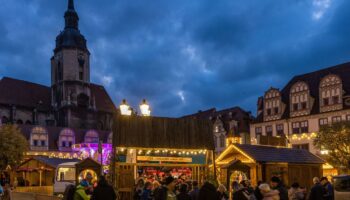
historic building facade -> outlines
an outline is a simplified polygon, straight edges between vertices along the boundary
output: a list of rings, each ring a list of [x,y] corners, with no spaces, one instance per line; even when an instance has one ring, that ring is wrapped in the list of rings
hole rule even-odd
[[[271,88],[265,92],[264,96],[260,97],[257,104],[257,119],[250,125],[251,141],[254,144],[259,144],[260,136],[285,137],[293,148],[306,149],[316,154],[320,154],[326,152],[314,147],[313,140],[322,125],[343,121],[350,121],[350,63],[345,63],[313,72],[296,76],[291,79],[285,87],[281,90],[275,88]]]
[[[217,111],[215,108],[214,108],[203,111],[199,111],[199,112],[191,115],[183,116],[186,117],[193,117],[199,119],[203,119],[212,121],[213,126],[213,133],[215,149],[215,153],[218,155],[225,150],[226,146],[231,142],[238,143],[248,143],[249,133],[249,125],[253,118],[250,113],[246,111],[239,107],[235,107]],[[232,140],[234,141],[227,141]]]
[[[26,152],[28,156],[41,156],[55,158],[81,158],[92,157],[97,159],[98,142],[103,142],[103,155],[109,155],[111,149],[112,135],[111,131],[112,127],[113,115],[117,109],[103,86],[94,84],[90,82],[90,54],[84,37],[80,32],[78,26],[79,18],[74,6],[73,0],[68,0],[68,8],[64,15],[65,21],[65,27],[56,38],[56,44],[51,61],[51,85],[47,86],[8,77],[3,77],[0,81],[0,126],[3,124],[17,124],[23,135],[28,140],[30,152]],[[105,157],[104,161],[109,160]]]
[[[80,32],[78,25],[79,19],[77,12],[75,10],[73,0],[68,0],[68,8],[64,15],[65,21],[65,27],[56,38],[56,46],[54,50],[54,54],[51,59],[51,87],[29,82],[6,77],[0,80],[0,123],[6,123],[34,125],[67,127],[79,129],[88,129],[111,130],[113,113],[115,112],[116,108],[103,86],[97,85],[90,82],[90,53],[87,47],[86,40]]]

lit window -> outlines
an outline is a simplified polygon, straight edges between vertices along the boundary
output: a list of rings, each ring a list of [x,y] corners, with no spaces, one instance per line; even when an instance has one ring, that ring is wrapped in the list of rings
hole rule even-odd
[[[283,135],[284,133],[284,131],[283,124],[277,124],[276,126],[277,134],[279,135]]]
[[[42,127],[36,126],[38,127],[34,127],[31,132],[31,145],[35,147],[47,147],[48,141],[48,135],[46,129]]]
[[[67,129],[64,129],[60,132],[59,137],[59,142],[60,146],[58,147],[70,147],[73,146],[69,144],[73,144],[75,141],[75,136],[74,132],[70,129],[66,128]]]
[[[273,134],[272,126],[267,126],[265,127],[266,129],[266,135],[268,136],[272,136]]]
[[[308,121],[304,121],[300,123],[301,132],[304,133],[308,133]]]
[[[335,116],[333,117],[332,118],[332,123],[342,122],[340,121],[342,121],[341,116]]]
[[[325,125],[329,124],[328,123],[328,119],[326,118],[322,118],[318,120],[320,121],[319,122],[320,126]]]
[[[85,138],[84,139],[85,143],[99,143],[99,137],[97,132],[92,130],[88,131],[85,135]]]
[[[262,133],[262,128],[261,127],[257,127],[255,128],[256,138],[259,134],[261,137]]]
[[[298,122],[293,122],[292,125],[292,130],[293,134],[297,134],[300,133],[300,123]]]

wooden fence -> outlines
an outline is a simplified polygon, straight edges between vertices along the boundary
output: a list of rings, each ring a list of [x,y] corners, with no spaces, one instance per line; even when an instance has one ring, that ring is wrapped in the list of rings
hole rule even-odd
[[[30,187],[17,187],[14,191],[14,192],[25,193],[31,193],[45,195],[52,195],[53,193],[53,186],[34,186]]]

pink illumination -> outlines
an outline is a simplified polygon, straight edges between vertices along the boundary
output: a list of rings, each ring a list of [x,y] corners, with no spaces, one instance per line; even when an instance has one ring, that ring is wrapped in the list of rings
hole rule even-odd
[[[96,143],[82,143],[80,144],[75,144],[72,146],[72,150],[80,152],[80,153],[84,159],[85,158],[89,157],[92,158],[100,163],[101,161],[101,156],[98,152],[98,144]],[[110,155],[112,151],[112,145],[110,144],[102,144],[102,153],[103,165],[109,165],[110,161]]]

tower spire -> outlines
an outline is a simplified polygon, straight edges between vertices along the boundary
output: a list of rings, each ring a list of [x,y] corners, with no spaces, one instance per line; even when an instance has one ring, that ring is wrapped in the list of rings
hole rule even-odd
[[[68,10],[75,10],[74,7],[74,0],[68,0]]]
[[[74,0],[68,0],[68,8],[66,12],[65,13],[65,28],[69,28],[78,29],[78,23],[79,19],[78,15],[75,10],[74,7]]]

